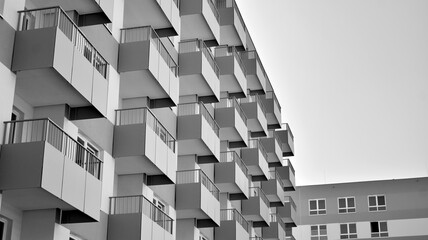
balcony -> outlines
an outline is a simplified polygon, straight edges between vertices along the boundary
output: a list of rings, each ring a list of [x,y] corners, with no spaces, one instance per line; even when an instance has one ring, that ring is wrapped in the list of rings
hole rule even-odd
[[[202,40],[191,40],[179,42],[179,55],[180,69],[179,73],[180,79],[180,96],[191,95],[196,95],[201,98],[202,98],[204,103],[217,102],[219,101],[220,91],[219,68],[210,50]]]
[[[20,24],[15,36],[15,44],[13,57],[12,70],[17,72],[16,93],[34,107],[50,105],[67,104],[72,107],[90,106],[95,108],[101,114],[106,115],[108,92],[108,77],[109,65],[99,53],[91,44],[80,30],[60,7],[42,9],[19,11]]]
[[[176,177],[177,164],[176,141],[151,111],[147,108],[132,108],[126,109],[116,110],[116,121],[114,131],[114,138],[113,155],[116,159],[116,165],[115,170],[118,175],[126,174],[139,174],[144,173],[148,175],[148,185],[167,184],[173,184]]]
[[[274,131],[269,131],[269,136],[265,138],[260,138],[260,140],[266,151],[268,156],[267,162],[269,163],[269,167],[277,167],[282,166],[282,156],[281,141],[278,134]]]
[[[282,220],[280,216],[275,213],[271,213],[273,214],[270,214],[270,226],[265,228],[262,228],[262,233],[263,239],[268,240],[286,240],[286,229],[285,224]]]
[[[220,39],[220,33],[219,14],[218,10],[216,6],[215,0],[182,0],[180,3],[181,31],[180,35],[181,39],[201,39],[208,42],[210,46],[217,46]]]
[[[217,0],[217,6],[220,16],[220,33],[221,37],[220,42],[221,45],[238,46],[243,50],[247,49],[246,48],[247,30],[244,22],[240,12],[235,1],[236,0]]]
[[[280,130],[276,131],[281,141],[281,148],[283,153],[283,157],[295,156],[294,155],[294,137],[292,132],[288,124],[284,124],[286,125],[286,129],[284,130]]]
[[[267,127],[266,112],[265,107],[263,103],[258,95],[248,95],[247,98],[243,98],[239,99],[241,107],[244,111],[244,112],[247,117],[247,122],[248,130],[251,131],[251,137],[266,137],[268,132]]]
[[[241,98],[247,96],[247,85],[246,70],[241,58],[235,47],[221,46],[216,47],[214,52],[215,58],[220,70],[220,92],[227,92],[231,96],[235,96]]]
[[[149,25],[145,27],[140,27],[124,29],[121,30],[121,43],[119,47],[119,63],[118,70],[121,74],[120,89],[121,98],[149,97],[152,107],[167,107],[174,106],[178,103],[179,93],[178,65],[173,59],[165,46],[162,42],[157,34]]]
[[[255,50],[250,51],[240,52],[245,67],[247,71],[247,82],[248,80],[247,86],[250,91],[255,93],[264,94],[266,93],[266,88],[268,77],[257,53]]]
[[[173,219],[164,212],[155,206],[153,203],[143,196],[139,195],[140,196],[132,196],[110,197],[110,210],[108,220],[108,240],[123,240],[121,239],[134,240],[148,239],[159,240],[174,240],[173,229]]]
[[[266,195],[269,200],[270,204],[270,207],[274,207],[283,206],[283,196],[284,192],[283,188],[284,188],[283,184],[277,171],[270,171],[269,174],[270,174],[269,179],[268,181],[262,181],[261,184],[261,188]]]
[[[220,226],[220,213],[219,190],[216,186],[206,175],[202,170],[198,169],[195,170],[177,171],[176,194],[176,201],[177,219],[195,218],[197,221],[197,228],[216,227]]]
[[[266,109],[266,116],[268,127],[268,129],[280,129],[282,120],[281,115],[281,107],[277,98],[274,92],[272,91],[268,91],[267,90],[266,95],[262,95],[261,98]]]
[[[142,1],[138,0],[128,0],[124,2],[124,27],[128,28],[132,27],[141,26],[152,26],[162,37],[169,36],[174,36],[180,34],[180,25],[179,0],[146,0]]]
[[[52,209],[57,208],[62,210],[62,223],[86,222],[98,221],[100,212],[102,183],[101,176],[102,161],[91,152],[69,136],[59,127],[49,119],[35,119],[28,120],[5,122],[4,145],[2,145],[0,160],[0,189],[3,193],[3,200],[5,200],[20,210]]]
[[[221,223],[220,227],[215,228],[215,240],[225,240],[223,239],[232,240],[249,240],[249,232],[250,228],[249,224],[239,212],[235,209],[220,209],[220,215]]]
[[[218,124],[220,128],[220,137],[221,141],[228,141],[229,146],[230,148],[241,147],[246,147],[248,143],[248,139],[247,118],[243,110],[234,96],[233,98],[222,98],[219,103],[215,103],[215,119]]]
[[[198,155],[198,163],[215,163],[219,161],[220,157],[220,150],[219,127],[214,119],[206,108],[203,103],[191,103],[187,104],[180,104],[178,107],[178,118],[177,122],[178,126],[178,142],[179,146],[178,151],[178,155]]]
[[[290,196],[286,196],[285,198],[284,205],[283,207],[277,207],[277,212],[279,216],[281,216],[282,219],[285,224],[286,228],[294,227],[298,226],[296,224],[297,221],[296,205],[293,200]]]
[[[63,9],[68,12],[77,12],[79,16],[79,26],[83,26],[99,24],[111,23],[113,18],[114,4],[114,0],[72,0],[74,1],[66,0],[52,0],[48,1],[42,0],[31,0],[31,4],[36,8],[48,8],[54,6],[59,6]]]
[[[241,157],[248,169],[249,175],[252,175],[252,181],[263,181],[268,179],[269,173],[269,169],[267,159],[267,154],[259,139],[252,139],[248,141],[248,148],[241,148]]]
[[[237,200],[248,199],[248,194],[249,183],[248,174],[248,170],[243,161],[238,155],[235,151],[231,151],[227,152],[222,152],[220,155],[220,163],[215,164],[215,183],[222,193],[229,193],[229,200]]]
[[[267,227],[270,225],[269,212],[269,201],[264,192],[260,188],[256,187],[250,187],[250,196],[248,200],[242,200],[241,204],[242,208],[242,214],[247,221],[253,221],[253,227]]]
[[[284,189],[284,191],[295,191],[295,185],[296,187],[295,180],[295,171],[289,159],[286,159],[285,162],[285,166],[277,167],[275,168],[279,175],[283,183]]]

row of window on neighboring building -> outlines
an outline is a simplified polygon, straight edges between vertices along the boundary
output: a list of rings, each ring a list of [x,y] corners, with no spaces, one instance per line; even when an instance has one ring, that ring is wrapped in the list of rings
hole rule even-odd
[[[357,223],[345,223],[340,225],[340,239],[351,239],[358,238],[357,229]],[[373,222],[370,222],[371,237],[388,237],[388,229],[386,221],[377,221]],[[328,240],[327,231],[328,233],[327,225],[311,225],[311,240]]]
[[[339,197],[337,201],[338,203],[338,214],[352,213],[356,213],[356,206],[355,197],[351,196],[352,197]],[[385,195],[368,195],[368,211],[372,212],[379,211],[386,211],[386,200]],[[326,199],[309,199],[309,215],[322,215],[327,214],[326,203]]]

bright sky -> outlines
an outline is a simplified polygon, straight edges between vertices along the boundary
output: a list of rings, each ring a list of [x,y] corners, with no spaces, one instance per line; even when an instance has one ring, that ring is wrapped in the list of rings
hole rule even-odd
[[[283,122],[289,122],[295,137],[295,157],[291,158],[296,171],[297,185],[428,176],[428,0],[423,0],[236,0],[266,70],[282,106]]]

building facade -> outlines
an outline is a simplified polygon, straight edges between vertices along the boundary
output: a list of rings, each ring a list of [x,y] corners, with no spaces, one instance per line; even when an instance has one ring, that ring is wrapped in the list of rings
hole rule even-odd
[[[345,183],[305,186],[296,187],[295,198],[298,203],[299,216],[297,221],[299,226],[293,230],[294,236],[300,240],[355,239],[373,239],[416,240],[428,239],[428,178],[415,178],[411,179],[403,179]]]
[[[232,0],[0,0],[0,131],[2,135],[0,142],[0,240],[224,240],[293,239],[291,229],[296,226],[296,205],[289,194],[295,190],[294,170],[288,158],[294,156],[294,138],[288,124],[282,124],[280,105],[237,6]]]

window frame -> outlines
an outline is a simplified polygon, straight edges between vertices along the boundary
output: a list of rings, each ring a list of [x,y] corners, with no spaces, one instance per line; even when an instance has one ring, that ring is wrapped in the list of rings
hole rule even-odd
[[[371,212],[378,212],[387,211],[386,195],[384,194],[378,194],[374,195],[368,195],[367,197],[368,207],[368,211]],[[370,204],[370,197],[375,197],[376,203],[376,205],[372,206]],[[379,205],[379,197],[383,197],[384,199],[385,204],[383,205]],[[384,207],[384,209],[379,209],[380,207]],[[371,208],[377,208],[372,210],[371,209]]]
[[[387,221],[372,221],[374,222],[370,222],[370,229],[371,237],[374,238],[382,238],[389,237],[388,228],[388,226]],[[379,231],[377,232],[373,232],[372,225],[374,223],[376,223]],[[382,231],[381,228],[381,224],[384,223],[385,223],[386,229],[386,231]]]
[[[327,240],[328,238],[328,234],[327,225],[325,224],[319,224],[317,225],[310,225],[311,230],[310,228],[311,233],[310,238],[312,240]],[[316,227],[317,229],[317,235],[312,235],[312,227]],[[321,234],[321,228],[319,228],[323,226],[324,228],[325,226],[325,234]]]
[[[353,222],[354,223],[342,223],[339,225],[340,233],[340,239],[357,239],[358,237],[357,224]],[[350,229],[351,231],[350,225],[355,225],[355,233],[351,233]],[[347,233],[342,233],[342,226],[345,225],[347,229]]]
[[[338,214],[343,214],[356,213],[356,203],[355,196],[347,196],[345,197],[339,197],[337,198],[338,210]],[[348,199],[350,199],[352,198],[354,203],[354,207],[349,207],[348,203]],[[345,199],[345,205],[347,205],[343,208],[340,207],[340,199]],[[345,212],[340,212],[340,210],[345,210]],[[353,211],[349,211],[352,210],[353,208]]]
[[[327,213],[327,203],[326,198],[319,198],[317,199],[309,199],[308,202],[309,216],[324,215],[328,214]],[[312,210],[311,207],[311,201],[316,201],[316,209]],[[324,201],[324,205],[325,207],[324,209],[320,209],[319,207],[319,203],[320,201]],[[317,213],[312,214],[310,213],[314,211]],[[324,211],[324,213],[320,213],[320,211]]]

